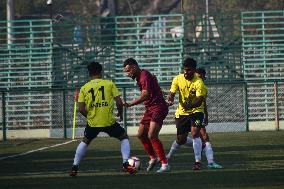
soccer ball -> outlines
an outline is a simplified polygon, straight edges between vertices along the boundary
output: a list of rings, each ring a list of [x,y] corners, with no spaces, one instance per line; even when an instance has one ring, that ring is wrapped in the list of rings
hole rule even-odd
[[[138,171],[141,170],[142,164],[139,158],[134,156],[132,158],[131,156],[128,160],[129,165],[133,167]]]

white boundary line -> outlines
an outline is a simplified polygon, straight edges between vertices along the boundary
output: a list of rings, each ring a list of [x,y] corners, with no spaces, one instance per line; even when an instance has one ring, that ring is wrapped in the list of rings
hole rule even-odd
[[[68,141],[66,142],[53,145],[40,148],[35,150],[31,150],[23,153],[12,155],[4,157],[0,157],[0,161],[6,159],[15,157],[22,156],[33,153],[34,152],[45,150],[45,149],[57,147],[63,145],[68,144],[72,142],[76,141],[78,140],[70,140],[72,141]]]

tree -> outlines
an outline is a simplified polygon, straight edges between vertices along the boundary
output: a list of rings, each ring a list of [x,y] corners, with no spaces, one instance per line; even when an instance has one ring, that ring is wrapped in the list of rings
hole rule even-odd
[[[171,13],[174,11],[181,13],[180,9],[181,1],[183,2],[183,12],[186,13],[195,14],[203,12],[205,13],[205,0],[129,0],[53,0],[53,11],[55,16],[58,12],[64,16],[79,17],[90,17],[106,15],[106,16],[129,15],[165,14]],[[262,10],[283,10],[284,6],[284,0],[252,0],[248,1],[240,0],[209,0],[210,5],[209,8],[209,12],[213,13],[214,12],[220,13],[221,12],[234,12]],[[16,19],[33,17],[44,18],[48,18],[49,14],[48,8],[46,4],[46,0],[14,0]],[[0,20],[6,20],[6,2],[3,0],[0,3]]]

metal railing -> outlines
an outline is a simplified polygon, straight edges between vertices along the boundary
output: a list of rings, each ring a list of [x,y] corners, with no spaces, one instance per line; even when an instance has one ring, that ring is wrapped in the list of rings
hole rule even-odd
[[[258,122],[267,122],[270,126],[276,115],[279,127],[281,127],[283,116],[283,83],[284,79],[283,62],[283,33],[281,29],[283,24],[283,11],[258,11],[229,15],[217,14],[208,16],[183,14],[140,16],[126,16],[88,19],[78,18],[72,20],[64,18],[57,22],[48,19],[30,20],[14,20],[7,31],[7,21],[0,21],[0,88],[2,95],[2,121],[3,133],[10,130],[45,128],[49,129],[61,124],[61,128],[68,128],[70,117],[69,113],[71,105],[69,98],[73,99],[71,89],[79,87],[89,79],[85,68],[87,63],[92,60],[100,61],[104,67],[104,77],[112,80],[120,86],[128,86],[121,88],[128,93],[127,98],[137,96],[140,92],[130,86],[135,85],[123,75],[122,63],[125,58],[134,57],[139,61],[141,67],[149,70],[156,75],[160,83],[164,85],[169,84],[174,76],[180,72],[182,59],[188,55],[198,60],[198,67],[204,67],[207,72],[208,84],[212,92],[208,95],[216,93],[213,97],[209,97],[209,101],[213,102],[211,115],[215,115],[211,119],[220,123],[221,117],[226,117],[230,120],[245,120],[246,129],[259,126]],[[127,125],[132,126],[137,125],[139,120],[136,116],[143,114],[143,107],[137,106],[127,116]],[[62,131],[64,137],[68,136],[68,129]],[[240,109],[244,109],[245,115],[241,117]],[[174,124],[171,118],[166,124],[170,125]],[[52,132],[48,136],[52,136],[57,132]],[[8,31],[11,38],[7,40]],[[169,85],[163,89],[168,90]],[[276,93],[278,99],[274,99]],[[63,100],[64,104],[58,103]],[[236,116],[234,112],[239,112]]]
[[[231,83],[207,84],[209,90],[207,102],[208,104],[209,120],[210,124],[207,128],[208,132],[247,131],[256,126],[254,125],[259,123],[260,129],[272,128],[267,125],[260,124],[271,122],[270,124],[275,125],[272,129],[277,129],[284,126],[283,122],[284,118],[284,105],[283,101],[284,93],[284,82],[270,82],[264,83],[262,82],[251,84],[237,82]],[[44,137],[67,138],[71,137],[73,121],[73,115],[75,88],[67,89],[48,89],[1,91],[1,109],[0,113],[1,121],[2,136],[3,140],[14,138],[40,138]],[[135,126],[139,126],[140,119],[143,114],[145,109],[143,103],[125,110],[125,118],[122,124],[126,129]],[[34,99],[28,98],[20,100],[25,104],[34,106],[29,106],[29,115],[26,114],[26,107],[14,109],[14,105],[7,101],[12,92],[15,97],[18,94],[23,94],[28,93],[33,95]],[[263,85],[271,86],[270,102],[262,102],[256,99],[262,98],[250,97],[250,90],[261,90]],[[137,88],[132,85],[128,86],[120,87],[121,95],[126,101],[130,101],[139,96],[140,92]],[[82,136],[84,128],[86,124],[84,117],[77,113],[76,118],[76,137]],[[176,104],[170,108],[169,114],[164,122],[164,128],[175,125],[174,118],[174,113],[179,99],[175,99]],[[170,86],[162,84],[162,89],[166,97]],[[46,104],[46,100],[41,97],[44,95],[51,99],[51,105]],[[259,117],[259,110],[261,110],[263,116]],[[260,91],[259,95],[265,95]]]

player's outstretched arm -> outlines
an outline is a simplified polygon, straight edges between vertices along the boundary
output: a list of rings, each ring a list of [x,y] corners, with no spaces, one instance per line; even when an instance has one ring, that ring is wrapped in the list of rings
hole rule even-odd
[[[126,107],[130,107],[141,103],[148,99],[150,94],[149,93],[147,90],[142,90],[141,93],[140,97],[136,99],[130,103],[125,102],[124,105]]]
[[[187,103],[184,105],[184,109],[187,110],[201,106],[203,101],[204,101],[204,97],[202,96],[198,96],[200,97],[197,97],[196,101],[192,103]]]

